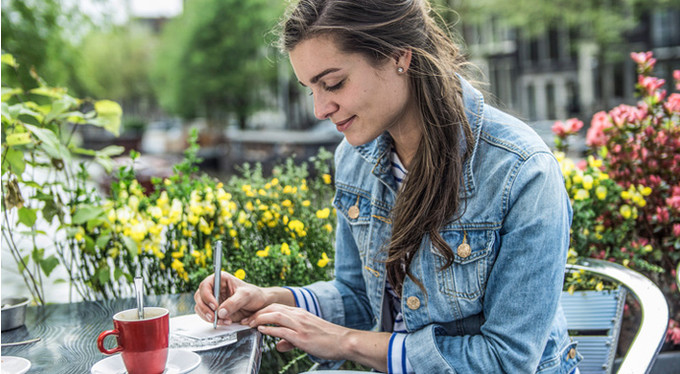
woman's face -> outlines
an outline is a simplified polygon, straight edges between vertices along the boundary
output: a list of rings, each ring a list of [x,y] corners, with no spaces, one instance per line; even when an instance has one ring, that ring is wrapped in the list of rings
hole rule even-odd
[[[378,66],[374,66],[362,55],[355,53],[346,53],[339,50],[331,37],[319,36],[300,42],[290,53],[291,64],[300,83],[311,90],[314,100],[315,116],[319,119],[330,119],[345,136],[350,144],[355,146],[368,143],[387,130],[395,137],[416,131],[415,110],[409,91],[409,83],[407,74],[397,72],[399,67],[407,70],[410,55],[387,59]]]

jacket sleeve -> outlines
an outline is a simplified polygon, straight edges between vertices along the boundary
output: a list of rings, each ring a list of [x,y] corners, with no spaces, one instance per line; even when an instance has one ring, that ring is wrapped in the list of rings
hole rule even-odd
[[[337,221],[335,267],[335,280],[327,282],[318,282],[306,287],[315,294],[318,300],[323,318],[330,322],[350,328],[365,330],[369,330],[375,325],[362,274],[362,264],[357,247],[351,232],[349,224],[342,214],[338,214]]]
[[[504,218],[501,228],[496,237],[500,244],[497,257],[489,275],[483,299],[484,322],[476,335],[456,336],[448,335],[444,327],[432,324],[411,333],[406,339],[406,352],[409,360],[417,373],[532,373],[536,371],[558,310],[569,243],[569,234],[572,212],[559,167],[552,154],[545,152],[534,154],[522,162],[518,161],[515,170],[499,192],[503,194]]]

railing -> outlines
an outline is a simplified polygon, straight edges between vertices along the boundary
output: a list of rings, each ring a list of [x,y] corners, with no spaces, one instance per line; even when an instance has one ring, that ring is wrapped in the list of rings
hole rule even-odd
[[[618,373],[626,373],[637,374],[649,372],[664,341],[669,319],[669,311],[665,297],[658,287],[646,277],[639,273],[615,263],[606,261],[588,258],[580,258],[576,264],[567,264],[567,270],[583,270],[601,276],[624,286],[640,303],[641,311],[641,322],[637,333],[628,351],[625,355],[619,367]]]

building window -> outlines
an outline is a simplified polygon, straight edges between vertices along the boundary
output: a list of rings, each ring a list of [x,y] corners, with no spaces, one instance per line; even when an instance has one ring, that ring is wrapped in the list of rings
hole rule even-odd
[[[530,120],[536,120],[537,115],[536,106],[536,98],[535,85],[531,84],[527,86],[527,95],[528,111],[528,115]]]
[[[551,82],[546,85],[546,94],[547,116],[548,119],[553,119],[557,118],[556,110],[555,93],[555,85]]]

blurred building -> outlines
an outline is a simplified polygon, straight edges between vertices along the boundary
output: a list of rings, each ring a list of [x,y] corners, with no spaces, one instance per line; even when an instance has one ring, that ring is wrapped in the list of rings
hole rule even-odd
[[[619,103],[635,103],[634,91],[637,78],[634,63],[628,56],[630,52],[652,51],[658,61],[655,68],[655,75],[667,80],[669,89],[673,82],[672,71],[680,68],[680,10],[676,9],[656,10],[642,17],[640,24],[624,35],[624,44],[615,48],[621,58],[608,61],[603,60],[596,44],[591,41],[580,39],[577,30],[556,27],[537,37],[524,38],[519,31],[506,27],[498,18],[476,25],[465,25],[462,31],[469,50],[470,58],[483,72],[490,82],[489,91],[501,107],[529,121],[544,121],[574,117],[585,119],[600,110],[610,109]]]

